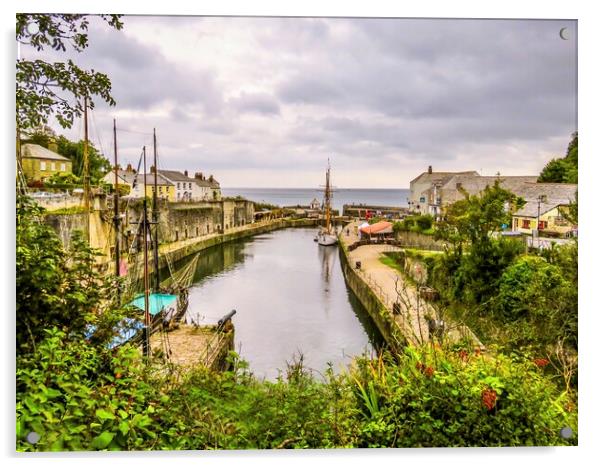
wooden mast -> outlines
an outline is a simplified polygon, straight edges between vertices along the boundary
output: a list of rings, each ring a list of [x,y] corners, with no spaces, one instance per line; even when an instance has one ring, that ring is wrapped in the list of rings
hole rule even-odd
[[[160,287],[159,274],[159,263],[158,240],[158,229],[159,227],[158,222],[157,181],[158,172],[157,155],[156,132],[154,127],[153,129],[153,140],[154,162],[154,188],[153,193],[152,216],[152,220],[154,224],[153,247],[154,277],[154,291],[158,292]]]
[[[118,169],[118,161],[116,127],[116,121],[114,118],[113,123],[114,149],[114,178],[115,182],[114,197],[114,220],[115,234],[115,273],[116,277],[120,277],[120,235],[119,229],[120,221],[119,212]]]
[[[84,95],[84,134],[83,157],[83,168],[84,200],[84,206],[86,214],[86,224],[85,233],[89,245],[90,243],[90,180],[89,175],[88,134],[88,97]]]
[[[144,145],[143,150],[144,187],[143,208],[143,235],[144,269],[144,301],[145,323],[144,328],[143,355],[148,357],[150,353],[150,323],[149,300],[149,287],[148,264],[148,239],[149,227],[147,213],[147,196],[146,157],[146,148]]]
[[[326,230],[329,235],[330,233],[331,214],[330,209],[330,165],[328,161],[328,166],[326,176],[325,199],[325,210]]]

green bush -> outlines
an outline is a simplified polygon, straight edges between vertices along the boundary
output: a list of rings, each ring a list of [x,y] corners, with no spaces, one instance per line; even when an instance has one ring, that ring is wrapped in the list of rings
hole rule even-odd
[[[574,404],[565,393],[560,393],[531,360],[517,356],[478,356],[462,350],[456,354],[440,350],[419,350],[407,348],[405,353],[399,356],[395,362],[371,361],[364,360],[354,373],[356,395],[364,420],[358,447],[463,447],[478,446],[559,445],[576,444],[576,438],[565,440],[558,435],[562,427],[569,426],[576,432],[577,422]]]
[[[83,182],[81,179],[72,173],[55,173],[44,181],[46,185],[50,187],[57,186],[72,186],[79,185]]]
[[[393,228],[394,232],[405,231],[412,231],[422,233],[429,230],[431,235],[432,234],[431,230],[433,226],[433,217],[429,215],[413,215],[405,218],[402,221],[394,223]]]
[[[351,372],[335,376],[329,368],[323,381],[316,381],[300,361],[294,362],[276,382],[258,380],[249,372],[245,363],[232,354],[233,371],[216,373],[200,367],[183,374],[166,366],[146,366],[137,349],[126,346],[112,351],[81,340],[70,340],[64,332],[55,329],[46,331],[46,337],[31,354],[19,358],[17,362],[17,451],[72,450],[223,449],[371,447],[500,446],[576,444],[577,438],[565,440],[558,435],[564,425],[577,431],[576,403],[569,395],[560,392],[535,363],[526,356],[478,355],[463,349],[407,349],[401,354],[374,359],[358,358]],[[25,440],[32,430],[40,435],[40,441],[34,445]]]
[[[54,329],[45,331],[46,337],[37,347],[35,352],[17,359],[17,451],[79,450],[124,450],[153,448],[160,440],[159,435],[169,435],[169,427],[164,431],[163,417],[169,405],[167,397],[157,389],[162,385],[159,373],[150,380],[150,373],[141,361],[137,350],[128,346],[112,351],[92,345],[84,340],[70,340],[64,332]],[[29,432],[35,432],[41,436],[38,444],[31,444],[25,440]]]
[[[494,310],[501,321],[512,325],[512,341],[517,345],[535,345],[539,346],[552,345],[558,340],[567,338],[573,347],[577,348],[577,310],[575,290],[563,272],[557,265],[551,264],[541,257],[525,255],[517,258],[504,272],[500,280],[499,291],[495,299]]]

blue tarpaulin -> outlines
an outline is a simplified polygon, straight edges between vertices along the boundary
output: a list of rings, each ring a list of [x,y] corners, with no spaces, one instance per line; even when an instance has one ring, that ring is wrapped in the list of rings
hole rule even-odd
[[[175,307],[177,300],[177,296],[169,294],[156,294],[154,293],[149,295],[149,311],[151,315],[155,315],[159,313],[162,309],[171,307]],[[145,300],[144,295],[140,295],[131,302],[129,304],[143,311],[145,310]]]
[[[117,331],[117,335],[113,339],[107,346],[109,350],[126,342],[135,336],[144,326],[142,322],[134,319],[126,318],[120,322],[115,330]]]

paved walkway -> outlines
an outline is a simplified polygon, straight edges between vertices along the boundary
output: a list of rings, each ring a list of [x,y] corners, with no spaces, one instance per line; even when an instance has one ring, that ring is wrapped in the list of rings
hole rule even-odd
[[[380,259],[385,252],[402,251],[399,247],[383,244],[361,246],[348,253],[352,268],[357,261],[361,261],[359,272],[388,310],[393,314],[393,303],[400,302],[401,314],[394,315],[395,320],[408,340],[415,344],[428,341],[429,335],[427,316],[435,318],[437,314],[435,308],[428,302],[419,298],[416,286],[406,278],[398,271],[382,263]],[[343,231],[340,238],[348,246],[360,240],[356,229],[360,222],[355,222],[348,225]],[[469,329],[464,326],[453,326],[448,324],[451,330],[447,333],[453,340],[468,336],[474,339],[477,345],[482,346]]]

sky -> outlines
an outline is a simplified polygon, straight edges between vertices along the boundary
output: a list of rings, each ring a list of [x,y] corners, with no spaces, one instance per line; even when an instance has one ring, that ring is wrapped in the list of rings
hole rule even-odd
[[[512,20],[189,17],[125,16],[122,31],[113,30],[100,20],[91,22],[88,47],[82,53],[43,51],[42,58],[53,61],[72,58],[83,68],[104,72],[109,76],[117,105],[111,108],[97,99],[90,123],[91,141],[112,160],[112,121],[117,118],[120,165],[137,164],[142,145],[152,146],[152,128],[157,128],[159,168],[213,174],[224,187],[316,187],[323,184],[325,168],[330,160],[333,183],[339,188],[404,188],[430,165],[434,171],[478,170],[482,175],[537,175],[550,158],[564,155],[571,133],[577,129],[577,33],[575,20]],[[77,140],[83,137],[83,123],[78,120],[70,131],[53,124],[58,133]],[[19,52],[24,59],[41,56],[23,46]],[[560,28],[566,28],[568,40],[561,39]]]

